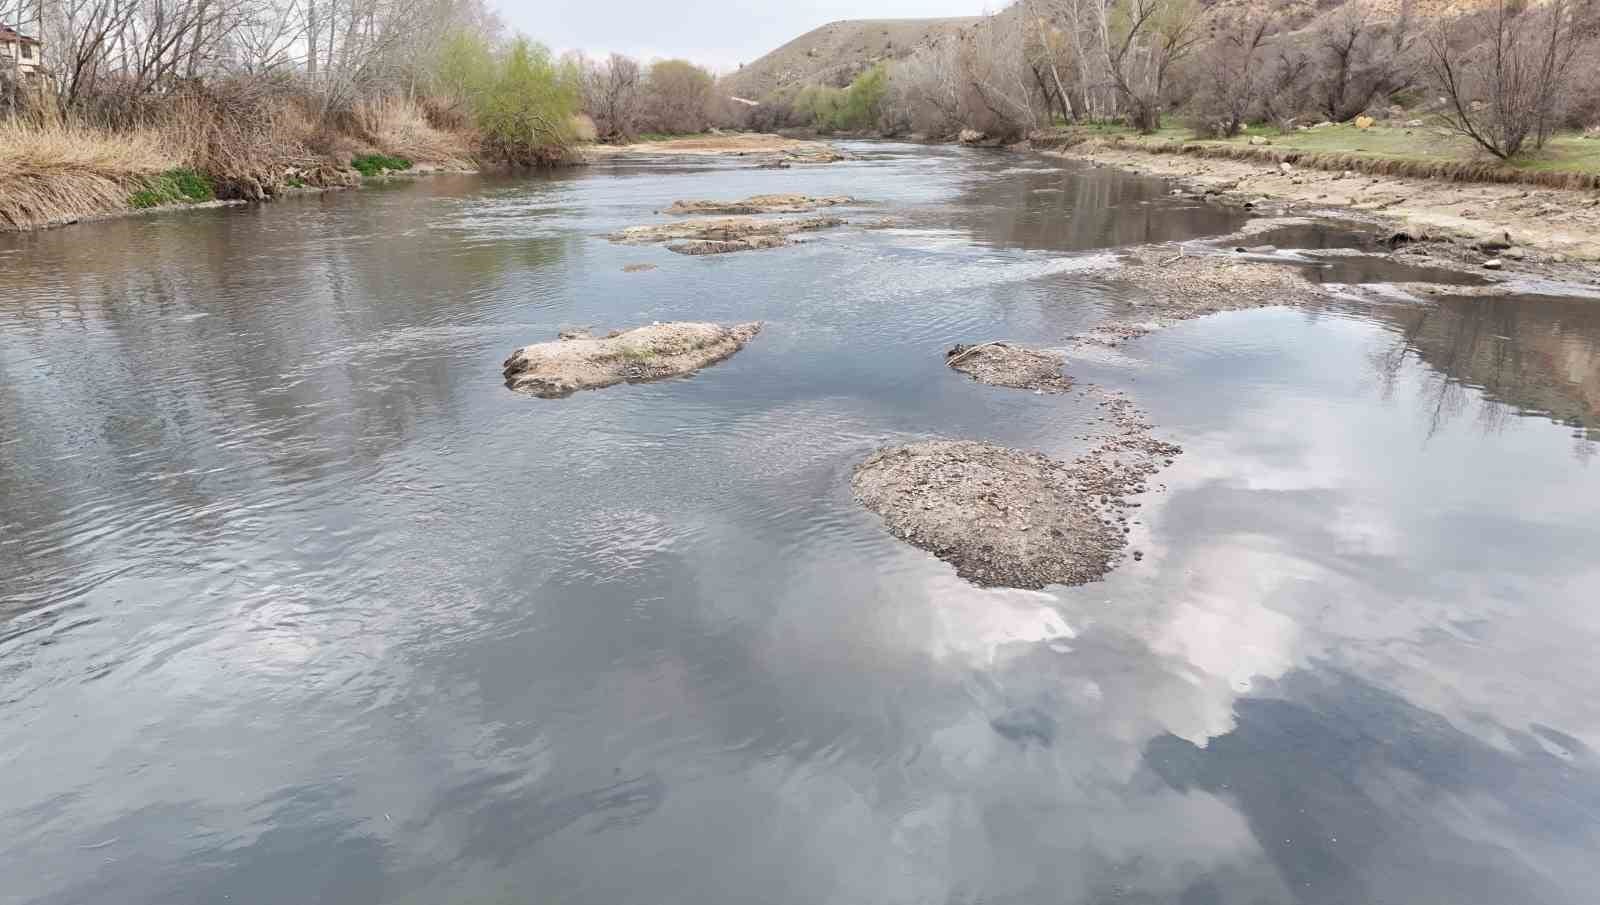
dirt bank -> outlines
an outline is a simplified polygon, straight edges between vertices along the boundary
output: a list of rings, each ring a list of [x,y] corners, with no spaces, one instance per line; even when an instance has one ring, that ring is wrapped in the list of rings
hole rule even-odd
[[[1066,359],[1062,354],[1032,349],[1006,342],[989,342],[968,346],[959,344],[946,352],[946,362],[952,368],[968,375],[978,382],[994,386],[1032,390],[1043,393],[1060,393],[1070,389],[1072,381],[1061,372]]]
[[[727,133],[690,136],[653,141],[645,141],[622,145],[596,145],[584,150],[591,159],[625,155],[709,156],[751,157],[768,166],[784,164],[824,164],[845,159],[845,155],[828,143],[795,139],[767,133]]]
[[[669,242],[668,250],[689,255],[712,254],[780,247],[790,243],[789,235],[799,232],[820,230],[842,225],[846,222],[839,217],[819,216],[795,218],[764,219],[746,216],[692,220],[629,227],[608,237],[611,241],[623,244],[646,244]]]
[[[1449,238],[1470,245],[1507,242],[1530,253],[1530,260],[1600,262],[1600,192],[1519,185],[1455,183],[1425,179],[1326,171],[1263,161],[1207,158],[1188,154],[1158,154],[1090,140],[1070,148],[1041,152],[1052,156],[1083,160],[1178,180],[1189,189],[1227,203],[1259,205],[1262,200],[1276,201],[1286,209],[1346,209],[1419,237]]]
[[[563,332],[558,341],[535,344],[517,350],[505,361],[503,374],[510,389],[546,398],[564,397],[582,389],[598,388],[625,382],[644,382],[687,374],[732,356],[762,329],[759,322],[727,326],[713,323],[682,322],[644,326],[595,338],[586,331]]]
[[[664,213],[684,215],[744,215],[759,214],[804,213],[823,208],[856,203],[856,199],[849,196],[814,197],[801,194],[787,193],[756,195],[737,201],[693,200],[678,200],[666,209]]]

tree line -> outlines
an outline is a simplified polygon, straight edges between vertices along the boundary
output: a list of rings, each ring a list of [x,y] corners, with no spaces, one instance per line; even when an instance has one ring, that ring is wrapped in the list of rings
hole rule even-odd
[[[1151,132],[1176,119],[1201,134],[1229,137],[1255,121],[1286,128],[1323,121],[1342,122],[1376,110],[1421,110],[1500,157],[1539,147],[1555,130],[1600,121],[1600,0],[1498,0],[1444,12],[1426,0],[1353,0],[1333,6],[1308,0],[1023,0],[897,59],[879,61],[844,82],[793,85],[758,99],[728,97],[710,72],[683,59],[643,63],[625,56],[558,55],[526,38],[509,35],[485,0],[0,0],[0,20],[43,38],[48,81],[26,88],[16,70],[0,66],[0,104],[19,115],[48,95],[45,113],[119,129],[165,119],[210,125],[189,130],[215,166],[226,167],[245,146],[270,148],[278,158],[335,151],[343,137],[414,137],[430,130],[472,135],[476,152],[515,163],[551,163],[586,138],[622,141],[647,133],[693,133],[715,126],[757,129],[806,128],[944,137],[967,131],[1006,141],[1061,124],[1114,121]]]
[[[720,121],[709,71],[679,59],[642,66],[620,57],[596,62],[577,54],[557,56],[538,42],[509,33],[486,0],[0,0],[0,21],[42,40],[44,78],[27,77],[14,60],[0,60],[0,118],[53,121],[102,130],[154,129],[186,145],[179,156],[211,171],[249,170],[257,182],[266,170],[298,159],[351,157],[359,148],[421,143],[424,156],[476,156],[518,164],[547,164],[566,158],[576,143],[596,137],[586,110],[607,138],[631,137],[641,131],[694,132]]]
[[[1422,111],[1496,156],[1509,157],[1541,144],[1558,128],[1593,126],[1600,117],[1600,0],[1504,0],[1455,8],[1418,0],[1382,4],[1353,0],[1331,7],[1300,0],[1204,3],[1199,0],[1023,0],[975,25],[919,48],[903,59],[878,65],[847,85],[813,85],[774,93],[744,118],[762,128],[798,126],[949,136],[968,129],[1003,141],[1058,123],[1118,122],[1151,133],[1175,118],[1201,135],[1228,137],[1255,121],[1285,129],[1322,122],[1347,122],[1369,112]]]

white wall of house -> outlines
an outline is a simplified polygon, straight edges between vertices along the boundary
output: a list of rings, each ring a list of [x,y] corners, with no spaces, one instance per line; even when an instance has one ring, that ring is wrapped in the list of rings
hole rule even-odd
[[[12,41],[0,42],[0,60],[8,65],[13,65],[21,72],[25,74],[32,74],[40,67],[40,48],[38,44],[27,42]]]

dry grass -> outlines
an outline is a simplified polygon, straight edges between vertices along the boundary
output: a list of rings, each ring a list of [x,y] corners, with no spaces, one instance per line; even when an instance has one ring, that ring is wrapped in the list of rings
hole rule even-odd
[[[405,158],[413,162],[453,167],[466,167],[473,153],[469,137],[459,133],[443,131],[430,124],[428,116],[421,105],[405,98],[391,97],[364,102],[356,110],[357,124],[365,139],[377,150],[385,154]]]
[[[165,99],[147,115],[172,154],[187,166],[207,175],[216,185],[218,197],[259,201],[270,195],[288,166],[310,162],[317,156],[313,148],[321,130],[304,97],[245,82],[222,82]]]
[[[143,185],[143,180],[182,164],[159,132],[147,129],[121,133],[74,125],[36,125],[20,121],[0,122],[0,229],[27,229],[127,209],[129,193]]]
[[[1205,158],[1286,162],[1297,166],[1336,172],[1347,170],[1370,175],[1430,179],[1454,182],[1534,185],[1549,188],[1576,189],[1600,188],[1600,173],[1508,166],[1492,159],[1476,158],[1451,160],[1431,158],[1408,158],[1376,156],[1360,152],[1330,151],[1306,151],[1228,144],[1188,143],[1150,146],[1142,150],[1187,154]]]
[[[270,197],[285,185],[335,186],[360,183],[348,166],[353,156],[373,150],[432,166],[468,168],[473,155],[473,134],[435,128],[421,105],[399,97],[370,101],[342,117],[321,116],[315,99],[289,85],[226,79],[127,107],[112,128],[78,122],[42,125],[23,119],[0,120],[0,230],[22,230],[164,203],[163,184],[180,167],[207,187],[203,197],[260,201]]]

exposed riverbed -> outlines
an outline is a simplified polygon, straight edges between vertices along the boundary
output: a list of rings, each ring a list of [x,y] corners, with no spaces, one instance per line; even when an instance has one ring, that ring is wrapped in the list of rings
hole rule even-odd
[[[244,208],[175,213],[0,239],[0,881],[0,903],[251,903],[728,902],[1588,903],[1600,884],[1600,695],[1594,694],[1600,572],[1600,302],[1530,281],[1511,295],[1404,293],[1449,279],[1312,224],[1271,234],[1274,252],[1233,253],[1247,212],[1172,196],[1169,183],[1034,156],[860,143],[839,163],[764,171],[739,158],[618,157],[541,179],[447,176]],[[854,469],[879,449],[935,440],[975,441],[1090,463],[1134,429],[1176,449],[1110,519],[1126,552],[1102,581],[1030,591],[984,587],[891,531],[852,492]],[[763,326],[745,348],[690,375],[541,399],[503,386],[506,353],[562,334],[682,321]],[[608,240],[628,227],[673,222],[672,202],[783,193],[860,199],[827,209],[846,223],[758,253],[697,256]],[[1255,278],[1245,301],[1174,313],[1152,302],[1183,287],[1126,277],[1189,256],[1292,269],[1293,307],[1257,307],[1276,283]],[[945,364],[951,346],[1000,340],[1065,358],[1051,392],[988,385]]]

